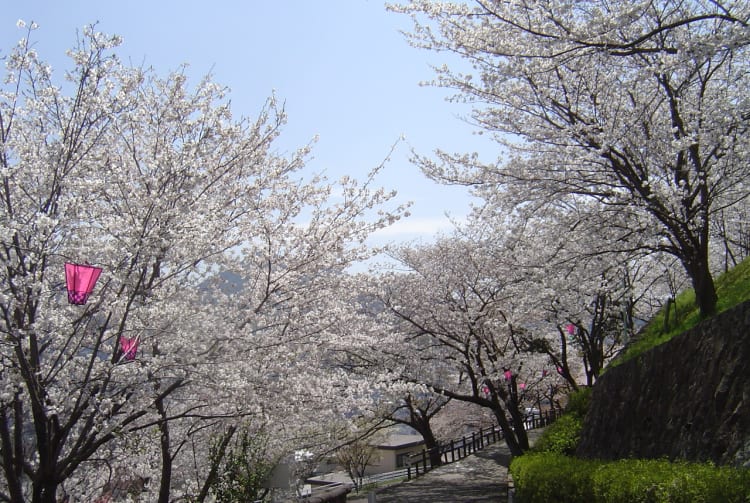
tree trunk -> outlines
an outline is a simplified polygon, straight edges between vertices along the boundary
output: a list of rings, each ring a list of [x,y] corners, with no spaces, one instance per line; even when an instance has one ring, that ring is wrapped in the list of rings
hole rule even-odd
[[[517,436],[516,432],[511,426],[502,410],[493,410],[493,412],[503,433],[505,441],[510,451],[513,456],[521,456],[528,448],[528,441],[526,441],[526,449],[523,448]]]
[[[695,292],[696,303],[702,319],[710,317],[716,313],[718,297],[716,291],[715,285],[708,264],[708,260],[703,260],[700,258],[693,258],[692,262],[685,263],[685,267],[691,279],[692,285]]]
[[[169,503],[172,468],[172,459],[170,451],[170,435],[168,422],[162,399],[160,398],[156,400],[155,405],[162,418],[158,425],[161,434],[160,438],[160,442],[162,462],[161,476],[158,503]]]
[[[410,409],[410,414],[411,420],[409,424],[413,428],[421,435],[425,443],[425,448],[429,454],[430,462],[432,467],[440,466],[442,463],[439,445],[431,428],[430,422],[430,418],[426,413],[422,413],[414,409],[409,401],[406,401]]]
[[[223,435],[217,451],[216,459],[212,459],[211,462],[210,469],[202,488],[196,500],[197,503],[203,503],[206,499],[212,487],[215,483],[220,466],[223,461],[226,454],[226,450],[228,445],[236,431],[237,427],[232,425]]]
[[[34,482],[32,503],[57,503],[56,494],[58,484],[53,475],[45,472],[44,473],[40,471],[40,478]]]
[[[425,446],[429,455],[431,467],[435,467],[442,465],[440,447],[431,430],[431,429],[425,432],[420,432],[422,436],[425,441]]]
[[[21,485],[22,468],[23,460],[18,438],[21,428],[16,425],[14,428],[7,419],[5,408],[0,409],[0,439],[2,448],[0,451],[2,458],[3,469],[9,494],[9,501],[13,503],[23,503],[24,501]],[[11,429],[14,429],[15,445],[11,437]],[[15,404],[16,412],[20,406],[17,398]],[[14,419],[18,422],[18,416]]]

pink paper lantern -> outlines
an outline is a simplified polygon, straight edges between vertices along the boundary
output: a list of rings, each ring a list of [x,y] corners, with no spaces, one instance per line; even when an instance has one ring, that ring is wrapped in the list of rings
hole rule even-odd
[[[521,390],[525,390],[527,386],[526,383],[521,383],[520,386]]]
[[[512,376],[512,372],[510,370],[506,370],[504,373],[505,379],[507,381],[511,380]]]
[[[137,354],[139,342],[138,338],[132,338],[120,337],[120,344],[123,354],[123,359],[130,361],[134,360]]]
[[[566,325],[566,327],[568,334],[573,335],[576,333],[576,327],[574,324],[570,323]]]
[[[101,268],[85,264],[65,263],[65,268],[66,282],[69,304],[82,305],[86,304],[88,297],[91,293],[103,269]]]

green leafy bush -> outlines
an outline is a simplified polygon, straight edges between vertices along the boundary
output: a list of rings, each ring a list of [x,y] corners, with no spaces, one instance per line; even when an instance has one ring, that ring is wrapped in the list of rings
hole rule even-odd
[[[591,475],[591,484],[596,500],[608,503],[644,502],[665,503],[740,503],[750,501],[750,471],[724,467],[716,467],[710,464],[679,462],[671,462],[667,460],[621,460],[614,462],[601,464]]]
[[[549,452],[563,454],[574,454],[579,441],[582,428],[582,418],[574,414],[566,414],[547,427],[536,442],[533,450],[536,452]]]
[[[543,453],[529,453],[514,459],[511,464],[511,472],[514,478],[516,490],[516,500],[521,503],[564,502],[584,501],[594,503],[750,503],[750,470],[730,467],[716,467],[710,464],[675,462],[664,460],[623,460],[611,462],[584,460],[550,452]]]
[[[569,395],[565,414],[547,427],[535,444],[533,451],[538,452],[550,452],[564,454],[574,454],[580,438],[583,425],[583,419],[589,407],[591,392],[591,388],[583,388]]]
[[[581,418],[585,416],[588,410],[591,398],[592,391],[592,387],[583,387],[568,395],[568,401],[565,410],[566,414],[573,414]]]
[[[571,458],[558,453],[529,453],[513,459],[511,469],[514,480],[516,491],[515,495],[516,501],[524,503],[549,502],[564,503],[593,502],[593,494],[588,478],[588,469],[585,461],[577,460],[570,462]]]

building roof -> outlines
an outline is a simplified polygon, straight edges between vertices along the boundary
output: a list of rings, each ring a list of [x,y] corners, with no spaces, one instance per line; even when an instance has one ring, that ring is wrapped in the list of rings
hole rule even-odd
[[[416,434],[392,434],[376,444],[374,446],[380,449],[392,450],[412,447],[424,444],[423,436]]]

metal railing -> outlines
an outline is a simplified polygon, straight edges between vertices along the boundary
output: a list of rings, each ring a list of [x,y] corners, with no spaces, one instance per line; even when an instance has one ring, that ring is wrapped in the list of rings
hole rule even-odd
[[[404,479],[409,477],[408,468],[403,468],[398,470],[394,471],[370,475],[363,477],[363,481],[362,486],[365,487],[370,485],[379,484],[383,482],[387,482],[398,479]]]
[[[431,455],[435,451],[425,450],[409,457],[406,469],[406,475],[408,479],[425,474],[435,467],[455,462],[472,454],[504,438],[502,432],[497,425],[487,429],[483,428],[476,432],[438,447],[440,463],[432,464]],[[530,414],[524,420],[524,426],[527,431],[547,426],[556,420],[563,412],[558,409],[551,409]]]

